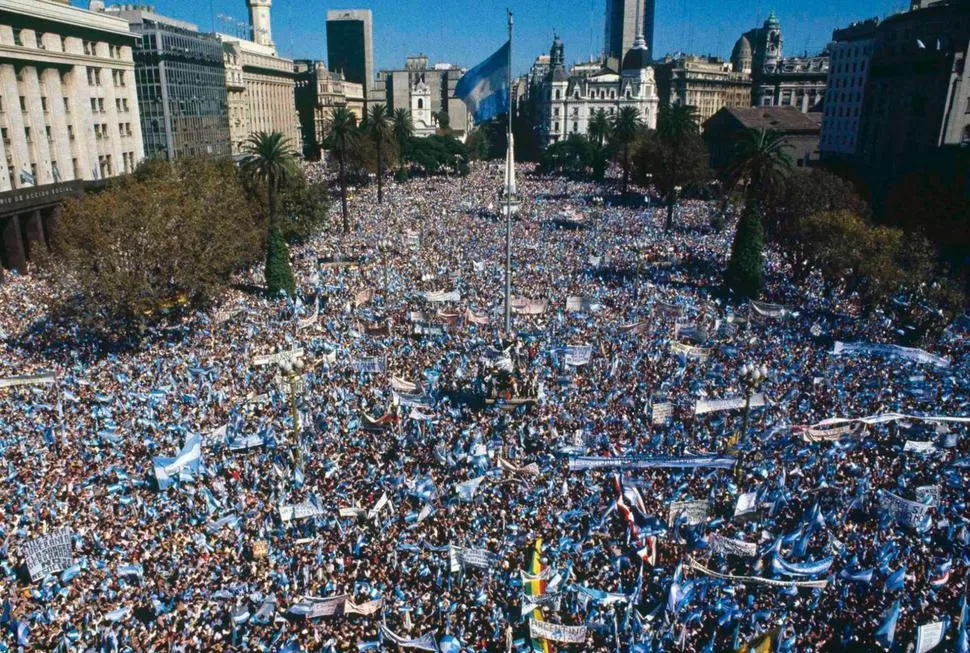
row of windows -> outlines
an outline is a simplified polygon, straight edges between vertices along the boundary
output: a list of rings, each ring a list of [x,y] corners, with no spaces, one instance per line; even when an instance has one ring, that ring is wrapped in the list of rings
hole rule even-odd
[[[99,42],[87,40],[82,40],[82,50],[85,55],[92,56],[97,56],[97,51]],[[22,48],[25,44],[24,29],[16,27],[12,29],[14,45]],[[121,60],[123,57],[123,51],[121,45],[108,44],[109,54],[109,58]],[[49,33],[43,32],[35,32],[35,37],[36,47],[40,49],[48,49],[44,42]],[[63,35],[54,35],[59,39],[61,52],[68,52],[67,37]]]
[[[859,58],[860,55],[867,56],[871,53],[872,45],[864,45],[866,46],[844,47],[838,47],[834,48],[831,54],[831,59],[833,62],[849,58]]]

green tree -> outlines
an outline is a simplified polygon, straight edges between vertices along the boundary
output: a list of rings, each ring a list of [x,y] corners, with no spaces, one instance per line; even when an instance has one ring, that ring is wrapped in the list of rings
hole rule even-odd
[[[288,249],[277,224],[277,196],[281,184],[289,177],[296,174],[296,156],[290,147],[288,140],[279,132],[268,133],[260,131],[253,134],[247,144],[243,168],[250,177],[266,185],[267,191],[268,221],[268,233],[265,272],[268,292],[272,295],[278,294],[280,290],[285,290],[292,295],[293,287],[276,285],[276,281],[283,277],[277,271],[285,268],[292,279]],[[270,247],[274,233],[279,235],[282,247]]]
[[[639,111],[634,107],[623,107],[616,115],[612,125],[613,141],[617,150],[622,153],[622,166],[623,170],[622,187],[622,194],[626,195],[629,181],[631,160],[630,151],[642,123]]]
[[[739,221],[732,246],[731,256],[727,270],[728,286],[742,297],[758,298],[763,283],[762,238],[762,228],[759,204],[756,200],[747,203],[744,212]]]
[[[583,136],[578,134],[571,134],[567,139],[559,141],[549,146],[543,153],[540,160],[540,169],[547,174],[561,174],[578,178],[586,176],[588,167],[594,164],[595,153],[596,147]]]
[[[343,231],[348,234],[350,230],[348,217],[346,168],[349,156],[358,143],[358,131],[354,114],[344,107],[339,107],[333,111],[327,126],[324,147],[330,151],[336,157],[338,165],[338,177],[341,195]]]
[[[394,111],[392,128],[393,136],[398,148],[399,156],[399,171],[404,171],[406,160],[406,148],[408,140],[413,137],[414,128],[410,112],[407,109],[399,108]]]
[[[749,129],[741,133],[737,142],[733,158],[726,170],[727,183],[730,188],[744,188],[746,201],[757,201],[763,204],[771,200],[780,190],[784,181],[793,170],[793,164],[789,151],[792,147],[781,133],[764,130]]]
[[[270,230],[267,241],[267,248],[266,267],[265,271],[267,287],[271,293],[278,294],[281,290],[293,297],[296,291],[295,280],[289,261],[289,252],[287,244],[279,228],[274,226]]]
[[[304,175],[297,175],[288,179],[279,196],[278,222],[279,228],[286,242],[303,242],[320,231],[327,223],[330,203],[326,184],[322,182],[316,183],[309,183]]]
[[[386,147],[392,140],[392,125],[385,105],[381,104],[372,105],[368,118],[367,132],[376,149],[376,168],[378,188],[378,205],[383,202],[383,179]]]
[[[185,160],[174,163],[152,161],[139,166],[135,174],[112,180],[104,191],[69,200],[61,206],[53,239],[59,273],[55,277],[63,286],[63,297],[79,296],[81,311],[93,320],[122,318],[130,326],[160,318],[159,308],[178,299],[201,305],[213,297],[230,282],[233,272],[258,260],[263,227],[232,161]]]
[[[673,106],[662,109],[658,118],[657,130],[646,135],[635,153],[635,167],[638,177],[644,182],[649,178],[664,198],[667,206],[666,229],[671,229],[679,188],[698,183],[710,178],[712,174],[708,166],[708,151],[699,133],[693,107]]]

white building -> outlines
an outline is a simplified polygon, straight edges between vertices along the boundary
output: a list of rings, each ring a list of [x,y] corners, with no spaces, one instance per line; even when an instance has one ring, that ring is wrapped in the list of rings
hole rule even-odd
[[[833,40],[828,47],[830,58],[820,140],[820,149],[823,158],[851,157],[855,154],[869,71],[869,65],[879,21],[874,18],[833,32]]]
[[[539,127],[541,141],[548,145],[574,134],[586,136],[590,118],[601,109],[609,116],[614,116],[624,107],[635,107],[638,111],[642,122],[649,128],[656,128],[659,103],[653,69],[650,64],[650,56],[641,35],[624,57],[619,72],[603,66],[594,69],[583,63],[567,72],[564,63],[564,46],[556,35],[550,53],[550,69],[538,90],[537,106],[541,120]]]

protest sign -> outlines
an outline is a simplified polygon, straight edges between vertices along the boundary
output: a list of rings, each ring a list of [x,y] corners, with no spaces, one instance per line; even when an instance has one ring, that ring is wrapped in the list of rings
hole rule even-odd
[[[62,528],[51,533],[34,539],[20,545],[20,552],[25,562],[31,581],[39,581],[54,573],[61,571],[70,567],[74,564],[72,550],[72,534],[70,529]]]
[[[708,536],[708,547],[714,553],[721,553],[727,555],[733,555],[741,557],[748,557],[752,558],[757,556],[757,545],[740,540],[733,539],[722,536],[715,533]]]
[[[732,397],[721,399],[697,399],[695,406],[695,415],[700,415],[705,413],[739,409],[745,407],[747,401],[747,397]],[[762,393],[751,394],[750,408],[758,408],[766,405],[765,395]]]
[[[663,425],[671,418],[673,410],[672,402],[661,402],[652,405],[652,424],[657,425]]]
[[[671,502],[669,506],[668,517],[668,527],[672,527],[679,517],[683,517],[688,525],[696,525],[706,521],[709,507],[707,500],[699,500],[697,501],[679,501]]]
[[[15,376],[0,378],[0,389],[19,386],[49,385],[55,383],[55,375],[52,373],[41,373],[37,374]]]
[[[457,302],[461,300],[460,293],[457,289],[452,291],[444,291],[428,292],[424,293],[424,299],[430,303]]]
[[[736,459],[730,456],[712,455],[690,456],[660,456],[656,457],[642,456],[626,456],[604,457],[570,455],[568,463],[569,471],[638,469],[661,468],[701,468],[730,469],[735,465]]]
[[[279,365],[286,363],[292,364],[298,360],[304,357],[304,351],[301,347],[296,347],[291,350],[279,352],[274,354],[262,355],[254,357],[252,363],[254,366]]]
[[[586,640],[586,626],[570,626],[529,619],[530,635],[533,639],[543,639],[556,642],[565,643],[583,644]]]
[[[323,509],[313,501],[306,501],[298,504],[280,504],[278,509],[281,521],[285,522],[296,521],[325,514]]]
[[[928,516],[930,506],[924,503],[905,499],[887,490],[881,490],[879,497],[880,506],[886,511],[898,522],[909,527],[921,528]]]
[[[564,360],[565,365],[577,367],[585,365],[589,363],[593,350],[592,346],[584,345],[566,346],[564,350],[565,355]]]

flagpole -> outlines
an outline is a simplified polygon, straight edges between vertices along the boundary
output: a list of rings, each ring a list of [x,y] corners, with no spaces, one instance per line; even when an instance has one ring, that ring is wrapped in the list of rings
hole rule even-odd
[[[508,55],[508,95],[507,130],[507,145],[508,149],[506,167],[506,186],[505,190],[506,198],[506,258],[505,281],[505,331],[507,336],[511,336],[511,219],[512,186],[514,159],[512,136],[512,48],[513,26],[513,15],[510,9],[507,9],[509,42]]]

